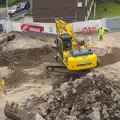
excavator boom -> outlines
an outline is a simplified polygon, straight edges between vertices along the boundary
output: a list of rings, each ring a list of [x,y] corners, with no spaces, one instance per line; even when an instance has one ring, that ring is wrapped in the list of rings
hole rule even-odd
[[[75,34],[74,33],[71,25],[65,22],[64,21],[57,18],[55,20],[57,32],[58,35],[64,34],[64,33],[69,35],[74,38],[75,38]]]

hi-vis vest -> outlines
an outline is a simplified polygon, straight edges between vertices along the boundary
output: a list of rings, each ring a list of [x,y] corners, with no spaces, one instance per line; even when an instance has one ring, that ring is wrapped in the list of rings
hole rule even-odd
[[[99,35],[103,35],[104,33],[104,29],[102,28],[103,29],[99,29]]]
[[[0,83],[0,88],[1,90],[4,86],[4,81],[3,79]]]

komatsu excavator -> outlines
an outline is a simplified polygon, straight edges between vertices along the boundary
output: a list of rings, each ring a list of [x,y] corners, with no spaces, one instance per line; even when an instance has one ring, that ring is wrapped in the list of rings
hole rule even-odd
[[[58,36],[55,43],[56,43],[57,51],[57,56],[55,57],[56,61],[56,63],[48,63],[48,66],[47,64],[46,69],[48,73],[57,74],[68,74],[66,73],[75,74],[80,74],[80,71],[88,70],[98,66],[99,62],[99,60],[96,54],[87,46],[85,41],[79,42],[76,40],[75,35],[72,30],[72,29],[71,25],[59,19],[56,19],[55,21],[56,25],[56,29],[57,29]]]

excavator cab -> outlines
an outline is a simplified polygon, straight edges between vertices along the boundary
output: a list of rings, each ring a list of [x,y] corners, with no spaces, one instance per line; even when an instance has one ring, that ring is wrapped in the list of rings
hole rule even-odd
[[[69,51],[73,50],[72,49],[72,37],[70,35],[66,34],[63,34],[59,36],[56,41],[57,49],[57,55],[63,62],[63,53]]]

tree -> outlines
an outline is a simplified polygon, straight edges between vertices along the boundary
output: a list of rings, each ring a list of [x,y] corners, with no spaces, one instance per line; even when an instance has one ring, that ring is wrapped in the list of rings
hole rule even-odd
[[[120,0],[114,0],[115,2],[120,4]]]
[[[6,0],[0,0],[0,4],[5,5],[6,4]]]

